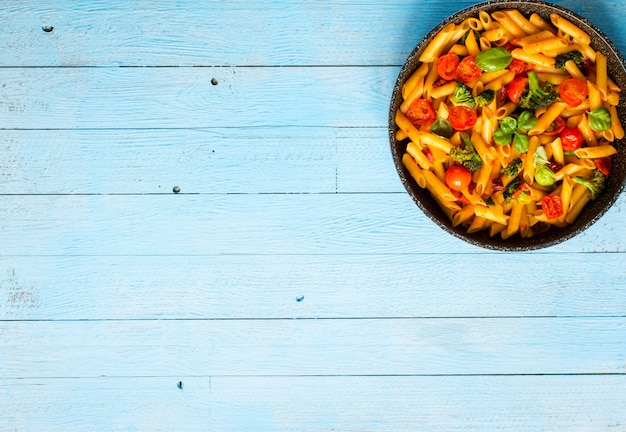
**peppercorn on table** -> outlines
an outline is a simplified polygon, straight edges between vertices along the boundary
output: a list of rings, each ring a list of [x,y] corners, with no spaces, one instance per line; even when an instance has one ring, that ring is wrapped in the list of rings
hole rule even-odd
[[[584,233],[558,245],[528,253],[505,253],[475,247],[444,232],[419,210],[401,184],[391,156],[387,128],[390,95],[401,66],[420,39],[449,15],[476,2],[418,1],[162,1],[131,3],[117,0],[90,2],[7,0],[0,4],[0,333],[0,431],[478,431],[513,430],[585,431],[626,430],[626,202],[622,194],[614,206]],[[622,21],[626,5],[614,0],[555,0],[599,26],[623,54],[626,50]]]

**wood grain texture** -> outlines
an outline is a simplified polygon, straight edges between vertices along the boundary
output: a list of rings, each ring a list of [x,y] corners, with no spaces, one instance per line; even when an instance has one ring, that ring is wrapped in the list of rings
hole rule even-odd
[[[422,254],[318,255],[113,256],[25,256],[0,258],[0,320],[207,319],[365,318],[390,317],[524,317],[623,316],[626,306],[626,262],[622,253],[594,254],[560,253],[515,255],[514,260],[524,263],[524,271],[512,271],[511,256],[504,254],[465,254],[457,256],[426,253]],[[614,271],[598,272],[598,262]],[[464,282],[459,285],[458,274],[464,275]],[[572,262],[576,265],[576,272],[572,274]]]
[[[305,126],[338,127],[388,127],[387,115],[392,89],[400,68],[390,67],[351,67],[237,68],[233,67],[95,68],[0,68],[0,112],[3,118],[2,129],[142,128],[268,127]],[[218,85],[212,85],[212,78],[217,79]]]
[[[178,375],[169,377],[0,380],[0,401],[20,400],[21,404],[11,404],[13,409],[0,411],[0,426],[7,432],[36,430],[44,423],[47,431],[80,432],[87,430],[97,432],[122,431],[233,431],[262,432],[311,430],[323,432],[340,431],[448,431],[453,432],[517,430],[563,430],[579,432],[618,430],[626,423],[626,402],[617,395],[626,393],[626,375],[562,376],[360,377],[193,377]]]
[[[626,364],[624,360],[626,321],[625,317],[589,318],[376,319],[236,320],[28,321],[0,322],[0,342],[4,349],[0,356],[0,379],[14,378],[73,377],[174,376],[181,374],[197,376],[391,375],[546,374],[626,373]]]
[[[307,193],[364,192],[404,192],[392,161],[386,128],[314,128],[282,127],[278,128],[240,128],[69,130],[6,130],[0,136],[0,194],[89,194],[170,193],[177,184],[183,193]]]
[[[409,199],[393,167],[387,135],[388,98],[400,67],[419,39],[443,18],[475,1],[299,1],[257,0],[128,2],[109,0],[84,2],[7,0],[0,5],[0,361],[0,431],[329,431],[621,431],[626,423],[626,232],[623,228],[624,197],[586,233],[563,244],[528,254],[495,253],[470,246],[438,229]],[[555,0],[599,25],[623,52],[626,42],[620,19],[626,8],[617,1]]]
[[[460,9],[478,3],[471,0],[431,2],[425,4],[372,0],[353,2],[246,1],[194,2],[159,2],[158,7],[143,3],[130,10],[124,1],[92,1],[87,4],[53,1],[42,4],[34,0],[24,1],[3,1],[0,18],[5,24],[0,29],[0,66],[127,66],[270,65],[400,65],[419,40],[443,19]],[[578,0],[553,0],[558,4],[580,13],[602,28],[621,50],[625,50],[626,40],[620,32],[612,30],[620,25],[614,12],[617,2],[582,2]],[[42,26],[53,26],[54,30],[48,33],[42,31]]]
[[[255,194],[187,195],[170,193],[166,195],[40,195],[29,196],[7,195],[2,197],[4,204],[0,209],[0,240],[5,255],[183,255],[260,254],[264,255],[305,254],[366,254],[483,253],[487,251],[466,243],[448,234],[424,215],[405,193],[389,194]],[[623,194],[613,208],[585,232],[567,242],[548,248],[543,252],[622,252],[626,233],[620,227],[625,204]]]

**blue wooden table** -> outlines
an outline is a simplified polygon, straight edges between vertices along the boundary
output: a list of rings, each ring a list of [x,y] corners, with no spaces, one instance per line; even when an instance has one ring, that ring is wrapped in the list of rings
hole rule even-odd
[[[403,188],[393,165],[387,135],[388,102],[400,67],[417,42],[441,20],[474,1],[281,1],[67,1],[5,0],[0,7],[0,431],[626,431],[626,202],[623,195],[606,215],[582,235],[554,247],[530,253],[499,253],[471,246],[445,233],[419,211]],[[624,4],[621,0],[556,0],[599,26],[625,54]]]

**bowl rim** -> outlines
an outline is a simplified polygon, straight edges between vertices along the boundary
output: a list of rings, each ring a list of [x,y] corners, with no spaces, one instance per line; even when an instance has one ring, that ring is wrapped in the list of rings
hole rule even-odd
[[[545,248],[562,243],[580,234],[600,219],[615,203],[626,186],[626,178],[621,181],[604,206],[600,208],[590,219],[579,226],[570,225],[571,229],[563,228],[557,229],[561,234],[547,239],[540,235],[524,239],[516,235],[513,241],[502,240],[498,241],[494,236],[486,238],[481,236],[468,234],[451,226],[449,222],[445,223],[428,209],[416,194],[413,187],[418,187],[403,166],[395,135],[398,128],[395,123],[395,111],[403,82],[409,76],[408,72],[417,69],[411,66],[419,62],[416,58],[435,35],[448,24],[459,21],[468,16],[481,10],[490,9],[496,10],[523,5],[527,7],[550,7],[566,18],[570,17],[580,22],[596,33],[609,50],[613,60],[617,62],[626,76],[626,61],[619,50],[603,31],[586,18],[575,12],[562,6],[551,3],[544,0],[486,0],[461,9],[447,17],[429,31],[423,36],[410,53],[399,71],[394,85],[389,107],[388,130],[391,151],[395,167],[402,183],[411,198],[421,211],[439,227],[448,233],[472,245],[487,249],[506,252],[527,252]],[[620,106],[624,97],[623,92],[620,96]]]

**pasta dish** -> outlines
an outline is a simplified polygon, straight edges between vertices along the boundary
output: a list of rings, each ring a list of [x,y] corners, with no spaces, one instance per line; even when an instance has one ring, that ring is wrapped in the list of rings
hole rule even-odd
[[[469,233],[483,232],[506,239],[515,235],[528,238],[555,227],[563,227],[573,223],[587,203],[601,194],[611,170],[611,157],[617,153],[616,140],[624,139],[624,129],[617,112],[621,89],[607,74],[607,57],[592,47],[590,36],[571,22],[554,13],[545,19],[535,13],[527,17],[515,8],[489,12],[482,11],[458,24],[450,23],[440,30],[422,50],[417,68],[401,86],[402,102],[395,113],[396,139],[403,142],[402,164],[420,187],[427,189],[455,227],[461,227]]]

